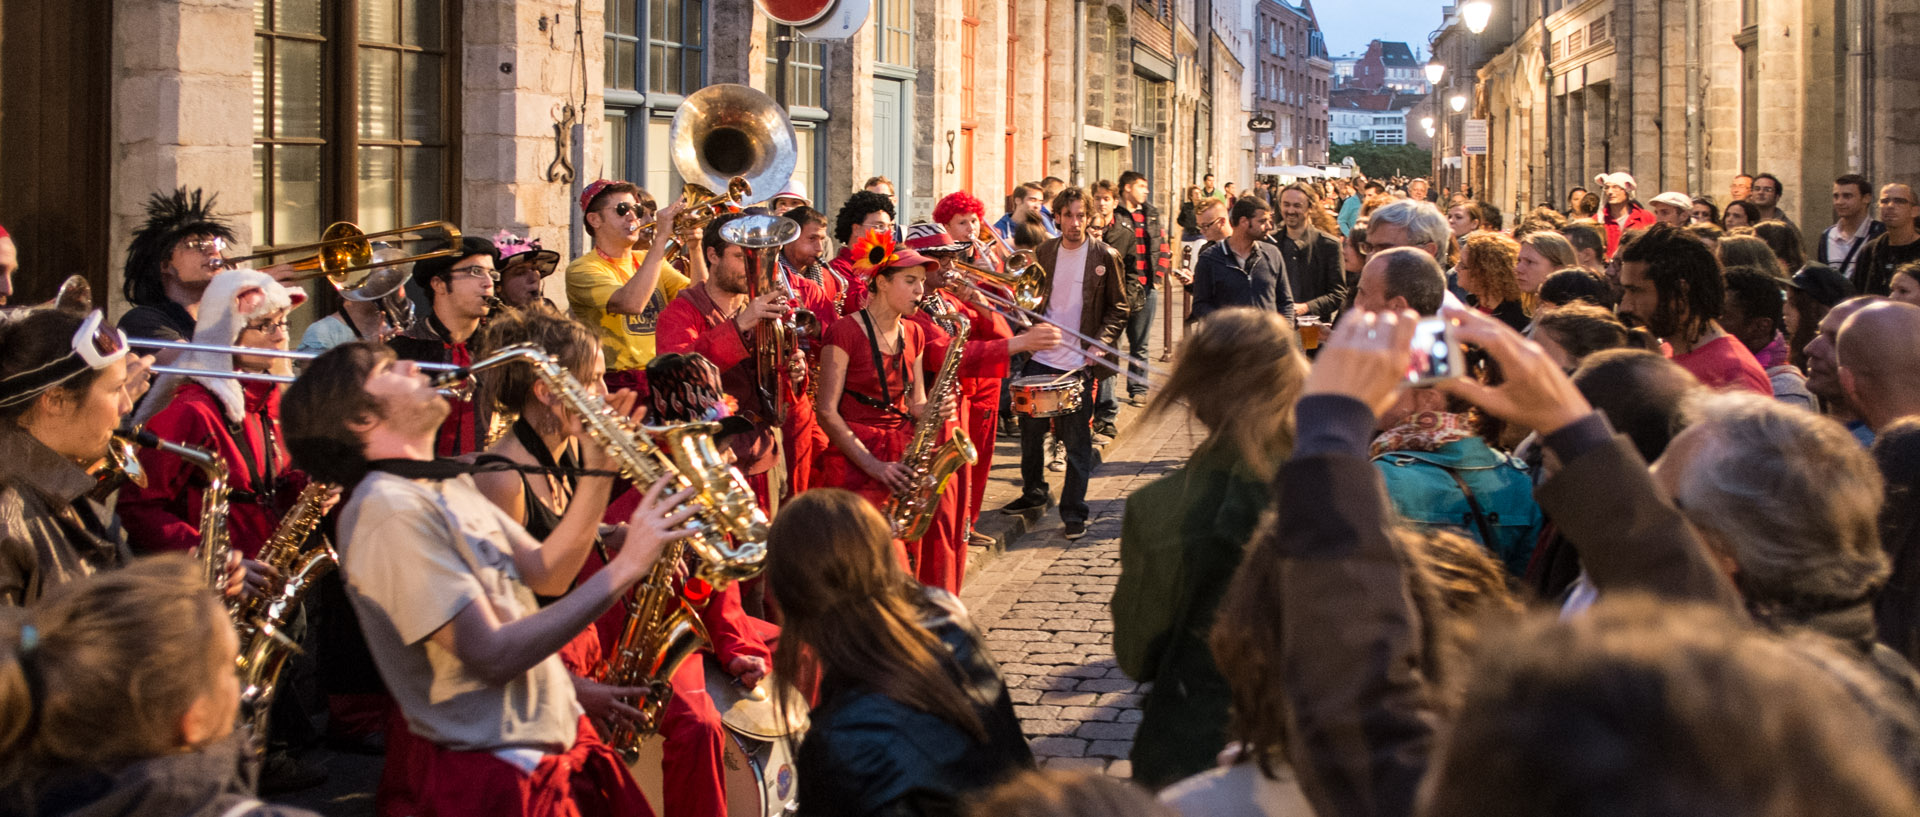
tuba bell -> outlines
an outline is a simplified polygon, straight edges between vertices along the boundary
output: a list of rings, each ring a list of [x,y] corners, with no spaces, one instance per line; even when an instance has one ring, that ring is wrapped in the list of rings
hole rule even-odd
[[[795,134],[785,111],[768,95],[751,87],[734,84],[710,85],[687,97],[676,112],[668,136],[674,167],[683,180],[710,190],[735,191],[739,182],[745,182],[747,191],[778,191],[784,188],[795,170],[798,157]]]

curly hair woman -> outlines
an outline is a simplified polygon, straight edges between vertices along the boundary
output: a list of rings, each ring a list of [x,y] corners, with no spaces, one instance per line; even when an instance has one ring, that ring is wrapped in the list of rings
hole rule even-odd
[[[1519,330],[1524,330],[1528,324],[1529,318],[1522,302],[1523,291],[1517,277],[1516,268],[1520,244],[1501,233],[1479,232],[1468,235],[1461,243],[1462,249],[1458,266],[1460,286],[1469,293],[1468,303]]]

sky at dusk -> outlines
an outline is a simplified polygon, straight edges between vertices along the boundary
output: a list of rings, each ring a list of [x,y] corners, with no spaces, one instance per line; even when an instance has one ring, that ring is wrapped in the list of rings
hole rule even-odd
[[[1362,52],[1372,39],[1407,42],[1418,54],[1426,54],[1427,36],[1440,25],[1442,8],[1447,0],[1313,0],[1314,11],[1330,52],[1333,56]]]

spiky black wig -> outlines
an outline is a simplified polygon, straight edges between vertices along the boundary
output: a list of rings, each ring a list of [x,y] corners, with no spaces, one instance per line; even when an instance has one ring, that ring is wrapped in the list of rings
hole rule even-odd
[[[127,254],[123,290],[128,302],[139,305],[158,305],[166,300],[163,282],[163,270],[180,239],[196,236],[213,236],[233,243],[235,236],[229,224],[214,213],[215,195],[204,195],[200,189],[179,188],[168,194],[154,193],[146,204],[147,221],[134,235]]]

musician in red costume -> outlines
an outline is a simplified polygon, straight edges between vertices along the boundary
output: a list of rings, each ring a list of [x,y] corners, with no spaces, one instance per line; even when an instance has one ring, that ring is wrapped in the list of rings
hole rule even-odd
[[[849,315],[859,310],[865,303],[871,292],[862,281],[855,280],[855,269],[863,260],[856,255],[854,244],[861,242],[870,232],[886,233],[891,239],[896,211],[891,196],[864,190],[851,195],[838,211],[835,221],[834,236],[844,249],[829,263],[832,269],[851,284],[841,300],[840,314]]]
[[[823,455],[816,485],[849,489],[884,509],[890,496],[911,486],[910,469],[900,462],[911,440],[916,420],[929,410],[922,369],[925,336],[922,327],[908,318],[924,295],[925,279],[937,263],[914,251],[896,248],[888,230],[870,229],[849,250],[857,260],[849,269],[857,287],[867,293],[865,305],[828,327],[824,340],[816,405],[821,425],[833,445]],[[919,563],[919,542],[912,542],[902,551],[910,570]]]
[[[814,316],[814,324],[821,332],[839,317],[839,302],[845,291],[845,283],[822,260],[827,240],[827,225],[824,215],[805,205],[789,209],[784,216],[801,226],[799,237],[779,249],[779,272],[799,303]],[[813,395],[822,339],[817,337],[801,337],[799,346],[806,357],[803,380],[794,380],[782,432],[788,477],[788,496],[798,495],[813,486],[819,459],[829,445],[826,435],[819,425]]]
[[[218,454],[228,470],[229,511],[225,518],[231,547],[248,560],[248,585],[261,588],[266,580],[265,566],[250,562],[273,533],[306,479],[291,468],[291,458],[281,439],[279,424],[280,383],[209,376],[186,378],[170,375],[161,378],[144,406],[157,412],[145,420],[145,427],[163,439],[209,449]],[[136,552],[187,551],[201,544],[201,504],[207,481],[197,467],[172,453],[143,448],[137,455],[149,478],[144,488],[131,483],[120,490],[117,509]],[[194,339],[198,344],[285,349],[288,312],[307,298],[302,290],[282,285],[264,273],[243,269],[216,275],[202,299]],[[206,351],[184,352],[173,365],[212,371],[292,374],[287,359]]]
[[[1050,348],[1059,342],[1060,332],[1049,325],[1015,337],[1005,319],[978,293],[964,284],[953,260],[970,245],[952,239],[940,224],[913,224],[906,233],[908,248],[936,261],[925,296],[909,318],[920,326],[927,340],[922,362],[930,389],[959,327],[955,316],[964,316],[970,326],[957,370],[956,416],[947,423],[940,438],[943,443],[964,428],[979,457],[993,446],[992,416],[984,432],[974,431],[980,411],[973,404],[972,393],[984,390],[997,413],[998,385],[1007,374],[1011,355]],[[970,466],[959,468],[941,493],[938,510],[920,549],[922,555],[917,569],[922,582],[957,594],[963,581],[972,519],[968,514],[972,474]],[[979,380],[993,384],[989,390],[978,385]]]
[[[480,374],[480,397],[494,410],[519,416],[510,430],[476,462],[503,462],[540,472],[517,470],[487,471],[473,476],[486,497],[535,537],[544,539],[562,526],[582,523],[566,511],[581,484],[578,472],[583,444],[573,411],[532,374],[531,364],[515,363]],[[726,817],[722,764],[727,736],[707,689],[701,660],[689,660],[670,679],[674,691],[661,712],[663,813]],[[538,305],[526,311],[512,311],[483,330],[475,348],[482,357],[513,344],[532,343],[558,359],[588,390],[599,391],[606,371],[598,340],[587,326]],[[603,657],[609,655],[628,614],[625,604],[616,604],[560,652],[582,706],[597,723],[640,714],[628,702],[645,689],[612,687],[593,680]],[[764,677],[771,651],[741,610],[738,592],[729,588],[700,610],[717,654],[742,682],[751,685]],[[576,584],[598,572],[610,557],[607,540],[619,541],[621,532],[597,540]],[[629,518],[641,497],[631,491],[608,512],[615,519]],[[648,379],[649,385],[675,391],[676,378]],[[648,375],[667,358],[698,356],[660,355],[649,362]],[[690,419],[657,417],[649,413],[652,422]],[[663,397],[658,389],[649,398]]]

